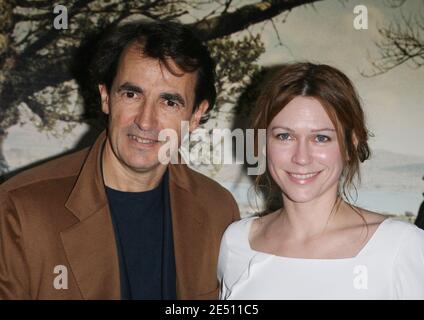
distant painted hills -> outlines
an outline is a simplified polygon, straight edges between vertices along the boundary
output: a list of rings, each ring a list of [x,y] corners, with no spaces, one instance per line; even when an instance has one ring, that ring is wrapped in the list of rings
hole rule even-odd
[[[424,175],[424,157],[409,155],[405,155],[392,152],[385,150],[374,150],[371,159],[365,162],[362,167],[362,180],[361,187],[365,189],[385,189],[386,191],[399,192],[424,192],[424,182],[422,178]]]

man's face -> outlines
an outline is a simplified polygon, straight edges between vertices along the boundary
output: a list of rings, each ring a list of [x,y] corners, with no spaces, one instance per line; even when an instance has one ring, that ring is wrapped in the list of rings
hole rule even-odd
[[[109,93],[104,85],[99,86],[102,102],[102,111],[109,115],[108,134],[108,147],[112,149],[112,156],[128,169],[139,172],[144,172],[152,170],[160,165],[158,157],[159,148],[166,142],[158,141],[159,132],[163,129],[172,129],[176,131],[181,142],[180,129],[181,121],[190,121],[190,131],[194,130],[198,125],[202,115],[208,107],[208,103],[204,100],[197,110],[193,113],[195,95],[196,73],[184,73],[172,60],[168,61],[173,73],[168,70],[159,60],[142,56],[137,45],[132,45],[125,49],[120,59],[116,76]]]

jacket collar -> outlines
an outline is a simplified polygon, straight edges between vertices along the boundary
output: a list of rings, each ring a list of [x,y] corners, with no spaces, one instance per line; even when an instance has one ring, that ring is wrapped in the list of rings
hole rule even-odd
[[[81,221],[87,218],[92,214],[107,204],[107,199],[104,186],[103,175],[101,165],[102,150],[106,141],[106,131],[103,131],[99,136],[89,152],[84,163],[77,180],[65,205]],[[194,187],[196,183],[190,175],[189,170],[185,164],[169,164],[170,178],[170,186],[179,187],[191,193],[196,192]]]
[[[107,200],[103,181],[103,177],[100,166],[103,146],[106,140],[106,133],[104,130],[99,136],[94,144],[91,148],[85,160],[76,182],[65,205],[81,222],[107,204]]]

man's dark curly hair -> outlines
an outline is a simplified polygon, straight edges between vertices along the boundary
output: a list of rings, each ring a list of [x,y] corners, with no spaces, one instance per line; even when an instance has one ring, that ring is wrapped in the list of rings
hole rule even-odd
[[[90,67],[90,72],[96,84],[104,84],[109,92],[117,72],[120,57],[124,49],[130,44],[137,43],[140,45],[141,55],[152,58],[159,59],[167,68],[170,72],[174,72],[167,63],[167,59],[171,58],[177,65],[181,69],[185,72],[197,72],[197,79],[195,89],[195,98],[194,109],[195,111],[203,100],[208,100],[209,106],[206,115],[213,108],[216,99],[215,78],[215,65],[206,46],[202,42],[196,35],[194,31],[188,27],[176,22],[153,22],[140,21],[111,26],[99,42]],[[207,121],[207,115],[202,118],[201,124]]]

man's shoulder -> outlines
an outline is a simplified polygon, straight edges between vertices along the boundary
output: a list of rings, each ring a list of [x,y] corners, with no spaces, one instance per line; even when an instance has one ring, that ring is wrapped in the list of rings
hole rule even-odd
[[[18,189],[45,183],[51,181],[71,178],[77,176],[88,153],[89,147],[81,150],[62,156],[56,158],[48,161],[35,167],[25,170],[10,178],[0,185],[0,190],[8,192]]]

